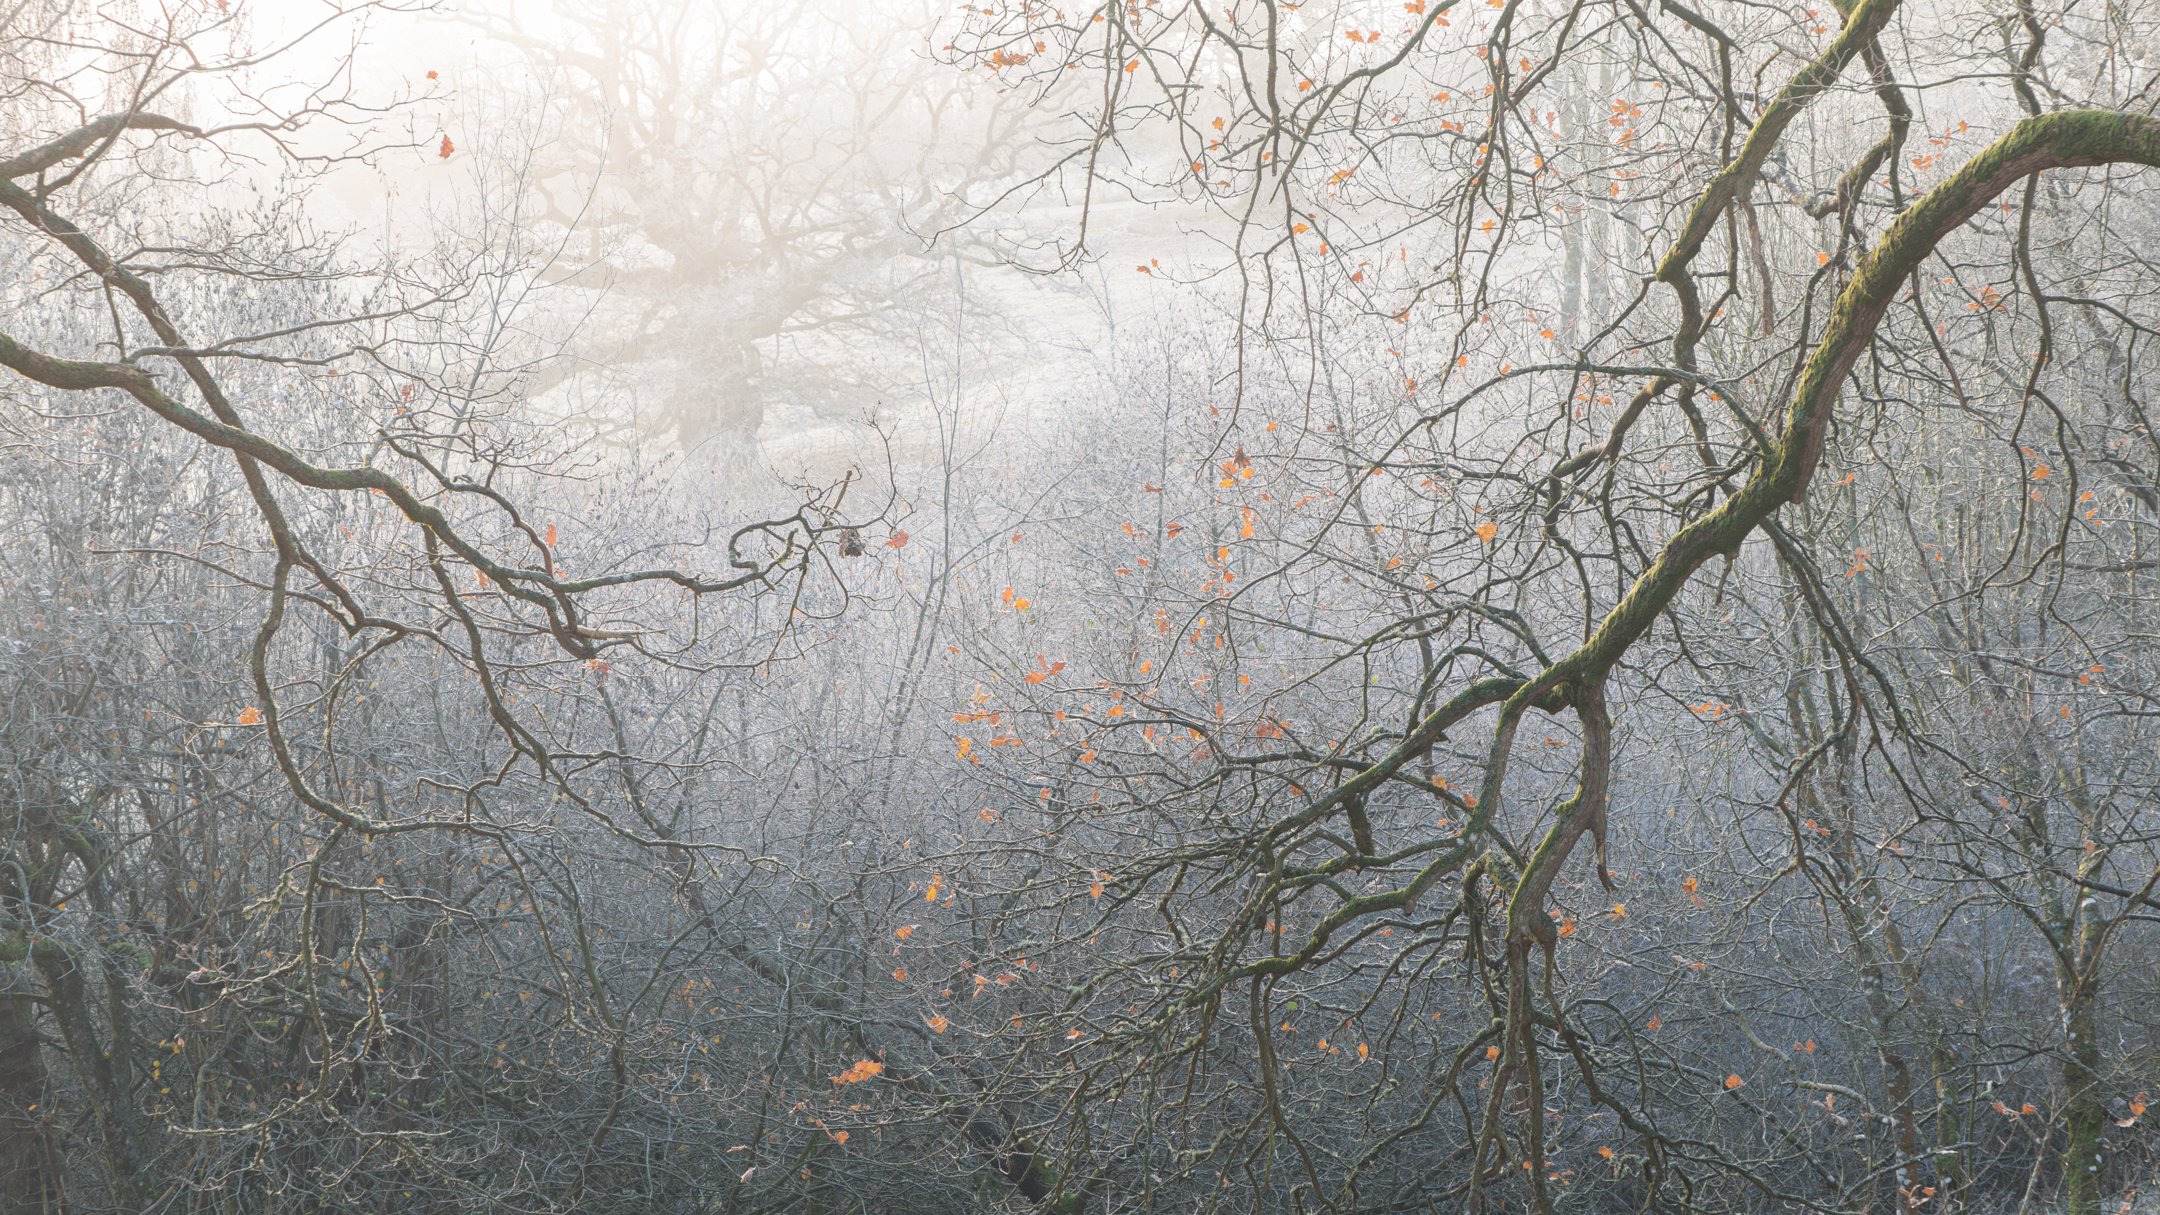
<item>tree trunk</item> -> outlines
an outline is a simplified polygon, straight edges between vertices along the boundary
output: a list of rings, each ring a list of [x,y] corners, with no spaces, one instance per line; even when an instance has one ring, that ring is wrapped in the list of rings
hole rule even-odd
[[[2106,1187],[2101,1137],[2108,1118],[2101,1089],[2101,1050],[2094,1028],[2099,995],[2097,958],[2104,930],[2098,918],[2082,907],[2073,912],[2077,922],[2070,928],[2063,964],[2058,971],[2058,1000],[2064,1035],[2064,1051],[2061,1073],[2067,1095],[2064,1117],[2066,1132],[2059,1164],[2063,1177],[2065,1215],[2098,1215]]]
[[[45,982],[50,1005],[76,1074],[94,1108],[109,1171],[112,1197],[123,1208],[137,1209],[152,1183],[139,1152],[141,1137],[129,1085],[125,1082],[128,1061],[121,1043],[105,1041],[96,1024],[82,959],[54,939],[46,938],[33,943],[30,954]]]
[[[0,1215],[54,1215],[65,1210],[58,1151],[48,1135],[50,1094],[37,1032],[37,1008],[12,964],[27,958],[27,947],[14,940],[0,944],[4,979],[0,979]]]

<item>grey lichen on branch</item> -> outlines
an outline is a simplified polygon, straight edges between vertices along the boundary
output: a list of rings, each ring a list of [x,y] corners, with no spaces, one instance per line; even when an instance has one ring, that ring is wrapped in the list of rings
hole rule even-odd
[[[2023,120],[1900,215],[1855,268],[1805,366],[1789,404],[1782,433],[1749,480],[1733,496],[1675,533],[1583,645],[1527,685],[1515,698],[1528,704],[1551,690],[1603,678],[1673,600],[1694,570],[1714,555],[1730,555],[1784,504],[1801,500],[1819,460],[1829,421],[1846,374],[1874,337],[1875,328],[1900,287],[1943,240],[2009,186],[2030,175],[2051,169],[2126,163],[2160,167],[2160,120],[2115,111],[2075,110]]]

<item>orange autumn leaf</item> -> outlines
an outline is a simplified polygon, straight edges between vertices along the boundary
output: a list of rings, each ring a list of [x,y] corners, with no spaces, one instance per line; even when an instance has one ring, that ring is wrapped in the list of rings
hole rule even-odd
[[[455,150],[455,145],[446,133],[441,140],[438,151],[438,157],[445,159],[449,158]]]
[[[1609,1160],[1614,1157],[1614,1150],[1609,1146],[1601,1145],[1597,1150],[1598,1155],[1603,1158]]]
[[[1729,1074],[1724,1081],[1724,1088],[1727,1090],[1733,1090],[1743,1086],[1745,1082],[1738,1074]]]
[[[1494,542],[1497,536],[1498,529],[1496,523],[1486,522],[1478,525],[1475,531],[1481,541],[1489,544]]]
[[[253,705],[244,708],[237,717],[238,724],[250,726],[260,724],[263,719],[261,711]]]
[[[894,932],[896,938],[903,941],[908,940],[919,926],[912,924],[898,926]]]
[[[934,1014],[926,1019],[926,1024],[935,1034],[944,1034],[950,1026],[949,1020],[942,1015]]]
[[[905,547],[911,540],[910,534],[904,530],[896,530],[886,542],[884,546],[890,549],[899,549]]]
[[[926,902],[936,902],[943,891],[943,879],[941,873],[933,876],[926,890],[925,897]]]
[[[849,1132],[844,1130],[831,1132],[831,1137],[836,1144],[844,1146],[848,1141],[849,1137]]]
[[[557,526],[551,523],[545,528],[545,542],[548,547],[552,548],[556,546],[558,542],[558,531]]]

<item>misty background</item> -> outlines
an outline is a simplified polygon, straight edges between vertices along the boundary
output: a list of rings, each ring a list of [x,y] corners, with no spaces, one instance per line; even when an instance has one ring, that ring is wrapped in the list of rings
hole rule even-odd
[[[0,1215],[112,1212],[1430,1213],[2137,1215],[2156,1193],[2160,920],[2160,436],[2151,423],[2160,221],[2160,8],[2088,1],[1126,0],[1103,4],[801,0],[0,0]]]

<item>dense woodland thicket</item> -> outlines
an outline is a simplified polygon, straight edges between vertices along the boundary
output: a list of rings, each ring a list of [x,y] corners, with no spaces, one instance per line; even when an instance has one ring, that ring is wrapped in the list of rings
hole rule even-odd
[[[112,1212],[1769,1212],[2133,1212],[2160,1182],[2147,1093],[2160,1087],[2160,362],[2160,8],[2139,0],[1362,0],[844,5],[837,0],[610,0],[585,4],[5,0],[0,20],[0,1215]]]

